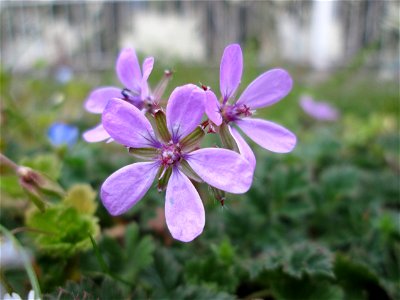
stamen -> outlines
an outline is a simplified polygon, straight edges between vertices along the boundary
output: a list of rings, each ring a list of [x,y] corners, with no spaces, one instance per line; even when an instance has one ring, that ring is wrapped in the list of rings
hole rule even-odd
[[[165,69],[163,78],[160,81],[156,87],[153,94],[155,103],[156,102],[159,103],[164,92],[172,76],[173,72],[170,70],[166,70]]]
[[[201,88],[205,91],[211,90],[210,89],[210,87],[208,86],[204,86],[206,85],[201,84]]]

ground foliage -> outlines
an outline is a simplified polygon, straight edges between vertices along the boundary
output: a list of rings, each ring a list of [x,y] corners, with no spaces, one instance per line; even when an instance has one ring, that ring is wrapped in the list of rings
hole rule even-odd
[[[395,83],[378,81],[358,68],[350,68],[318,83],[302,80],[302,70],[293,69],[294,91],[274,108],[262,110],[260,114],[289,128],[298,135],[298,147],[289,155],[269,153],[254,145],[257,158],[257,166],[253,186],[246,195],[229,195],[223,207],[202,184],[197,187],[205,200],[207,224],[202,235],[190,244],[173,241],[166,228],[162,209],[164,196],[153,189],[127,214],[114,218],[108,215],[96,196],[103,179],[122,166],[135,160],[115,144],[88,144],[80,140],[72,147],[52,148],[46,136],[46,130],[53,122],[60,121],[73,124],[84,130],[97,122],[96,116],[88,115],[82,110],[82,103],[88,93],[95,85],[112,83],[112,74],[96,78],[76,77],[67,84],[60,84],[43,75],[21,79],[4,70],[1,74],[1,151],[15,161],[34,169],[59,182],[66,192],[63,197],[52,196],[45,199],[51,204],[43,214],[34,207],[18,184],[16,176],[6,170],[1,169],[1,224],[10,230],[23,227],[35,228],[36,232],[20,230],[16,235],[24,247],[30,251],[44,299],[345,299],[400,299],[400,224],[398,106],[398,88]],[[341,110],[341,117],[337,122],[323,123],[312,120],[298,107],[298,97],[305,92],[330,101]],[[213,86],[217,81],[208,75],[219,70],[196,67],[190,68],[177,65],[173,85],[185,84],[189,79]],[[29,282],[24,270],[12,268],[3,270],[7,282],[21,295],[26,295]],[[243,86],[254,77],[255,70],[247,68],[251,74],[245,74]]]

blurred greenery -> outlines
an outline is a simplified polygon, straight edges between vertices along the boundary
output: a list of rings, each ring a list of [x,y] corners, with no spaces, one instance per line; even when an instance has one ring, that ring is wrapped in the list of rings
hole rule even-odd
[[[310,79],[306,70],[283,65],[293,76],[295,84],[292,93],[274,106],[257,111],[257,116],[282,124],[298,135],[298,145],[292,153],[283,155],[269,152],[250,142],[257,156],[257,167],[252,188],[246,195],[228,195],[223,208],[202,185],[197,185],[206,207],[206,225],[202,235],[188,245],[171,239],[163,218],[163,195],[152,189],[130,212],[118,217],[109,216],[96,196],[101,184],[113,171],[135,160],[123,148],[113,143],[86,144],[81,138],[71,149],[54,149],[46,138],[47,128],[56,120],[76,125],[82,132],[99,122],[99,116],[86,113],[81,106],[91,89],[99,85],[119,85],[113,73],[78,75],[64,85],[49,77],[13,75],[4,70],[0,73],[1,93],[1,152],[15,161],[40,171],[59,183],[68,191],[64,199],[54,198],[45,213],[36,212],[20,188],[15,175],[1,171],[1,224],[10,229],[19,228],[18,239],[31,253],[45,299],[340,299],[400,299],[400,273],[399,117],[398,82],[381,80],[363,67],[362,58],[355,63],[323,79]],[[176,86],[191,82],[205,84],[218,91],[218,67],[176,65],[171,67],[175,72],[165,96]],[[317,122],[306,115],[297,103],[303,92],[330,102],[342,112],[339,121],[329,123]],[[22,295],[27,293],[27,278],[20,269],[2,269],[11,286]],[[252,52],[245,52],[245,64],[241,90],[266,68],[254,67],[256,59]],[[150,81],[153,87],[162,76],[162,68],[157,64]],[[101,259],[93,248],[87,233],[96,237]],[[205,146],[218,143],[213,136],[206,136]],[[24,231],[25,225],[37,231]]]

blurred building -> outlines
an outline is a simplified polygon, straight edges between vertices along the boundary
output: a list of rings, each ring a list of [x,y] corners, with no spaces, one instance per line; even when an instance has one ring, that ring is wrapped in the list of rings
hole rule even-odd
[[[366,0],[360,1],[303,1],[299,0],[285,1],[144,1],[61,1],[54,0],[40,1],[8,1],[2,0],[0,6],[1,43],[0,48],[2,65],[6,68],[12,68],[16,71],[28,71],[41,62],[51,65],[69,65],[76,71],[100,70],[112,67],[119,49],[124,46],[132,46],[144,54],[159,57],[164,61],[177,60],[196,63],[214,63],[218,61],[225,45],[232,42],[238,43],[255,51],[257,65],[265,65],[283,61],[304,67],[322,70],[345,66],[360,51],[368,47],[376,50],[370,63],[371,67],[397,73],[399,66],[399,2]]]

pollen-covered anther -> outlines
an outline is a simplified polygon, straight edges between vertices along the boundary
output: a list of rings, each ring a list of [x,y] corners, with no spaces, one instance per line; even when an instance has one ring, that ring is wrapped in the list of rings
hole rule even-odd
[[[210,90],[210,87],[202,84],[201,87],[204,91],[206,91]]]
[[[165,70],[164,71],[164,76],[169,77],[173,75],[173,71],[168,69],[167,69]]]

